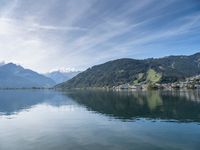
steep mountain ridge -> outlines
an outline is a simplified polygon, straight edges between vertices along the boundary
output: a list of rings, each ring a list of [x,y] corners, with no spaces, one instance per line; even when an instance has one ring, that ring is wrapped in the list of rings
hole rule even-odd
[[[70,80],[56,86],[58,88],[74,88],[97,87],[110,87],[119,85],[127,83],[131,84],[145,82],[150,82],[165,83],[174,82],[179,80],[183,80],[188,77],[193,76],[200,74],[200,52],[190,56],[183,56],[185,55],[177,56],[171,56],[160,58],[152,58],[141,60],[126,58],[110,61],[103,64],[94,66],[79,74]]]
[[[14,63],[10,63],[0,66],[0,88],[24,88],[41,87],[50,87],[56,84],[53,80],[35,72],[29,69],[26,69],[19,65],[13,64]]]

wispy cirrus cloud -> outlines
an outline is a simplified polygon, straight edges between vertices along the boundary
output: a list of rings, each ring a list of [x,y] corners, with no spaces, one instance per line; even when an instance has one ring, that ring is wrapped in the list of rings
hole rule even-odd
[[[162,1],[156,0],[126,0],[128,1],[118,0],[52,0],[47,1],[45,0],[13,0],[7,1],[3,0],[0,9],[0,60],[10,61],[18,63],[35,70],[42,72],[46,72],[50,70],[64,67],[69,68],[85,69],[92,65],[106,61],[123,57],[142,58],[167,55],[172,53],[177,54],[181,53],[186,54],[192,53],[198,51],[200,44],[196,41],[200,39],[200,28],[200,3],[195,0],[189,2],[178,0],[166,0]],[[184,41],[181,46],[180,41]]]
[[[33,30],[41,29],[42,30],[48,30],[63,31],[85,31],[89,29],[85,28],[84,28],[72,26],[70,27],[71,26],[65,27],[67,26],[56,26],[46,25],[32,24],[32,26],[30,28]]]

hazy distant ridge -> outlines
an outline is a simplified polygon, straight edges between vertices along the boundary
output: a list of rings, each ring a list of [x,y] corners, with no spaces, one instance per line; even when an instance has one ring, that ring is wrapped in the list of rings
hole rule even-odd
[[[65,72],[61,71],[57,70],[59,71],[54,71],[49,73],[43,74],[47,77],[50,78],[56,82],[57,84],[67,81],[71,79],[75,76],[81,72],[79,71],[71,71]]]

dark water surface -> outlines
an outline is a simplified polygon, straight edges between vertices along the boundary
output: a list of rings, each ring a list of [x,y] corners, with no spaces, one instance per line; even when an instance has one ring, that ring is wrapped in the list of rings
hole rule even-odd
[[[41,90],[0,90],[0,150],[148,150],[200,150],[200,91],[175,91],[171,92],[167,91],[135,92],[118,92],[96,91],[73,91],[61,92]]]

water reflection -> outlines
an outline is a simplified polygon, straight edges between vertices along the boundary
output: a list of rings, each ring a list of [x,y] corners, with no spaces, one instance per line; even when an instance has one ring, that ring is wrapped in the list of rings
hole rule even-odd
[[[168,150],[170,149],[199,150],[200,125],[196,122],[200,122],[200,108],[199,95],[198,91],[176,92],[161,92],[157,91],[145,92],[118,92],[96,91],[72,91],[62,92],[39,90],[13,90],[9,91],[0,91],[0,150],[63,150],[67,149],[74,150],[84,149],[85,150],[100,150],[104,149],[115,150],[147,150],[153,150],[157,149]],[[181,121],[193,121],[188,123],[171,122],[171,119]],[[168,121],[159,121],[163,119]]]
[[[64,96],[58,92],[46,90],[0,90],[0,114],[5,115],[10,115],[14,114],[23,110],[26,110],[34,106],[42,103],[46,103],[46,104],[59,107],[60,106],[64,105],[73,104],[74,102],[69,99],[66,99],[65,96]]]
[[[80,105],[86,107],[89,111],[93,111],[100,114],[113,117],[119,119],[126,121],[134,120],[138,118],[157,119],[162,119],[171,121],[174,120],[184,122],[200,122],[200,91],[159,91],[137,92],[121,92],[103,91],[85,90],[81,90],[62,92],[38,90],[18,90],[16,91],[12,90],[8,91],[0,91],[0,114],[11,115],[17,112],[28,109],[36,105],[41,104],[47,104],[52,106],[59,107],[67,105]]]
[[[66,92],[67,97],[68,96],[78,103],[88,108],[88,110],[94,111],[103,114],[115,117],[120,119],[131,120],[137,118],[162,119],[169,120],[185,121],[200,122],[200,91],[159,91],[137,92],[116,92],[94,91],[89,91],[81,90],[83,91]]]

